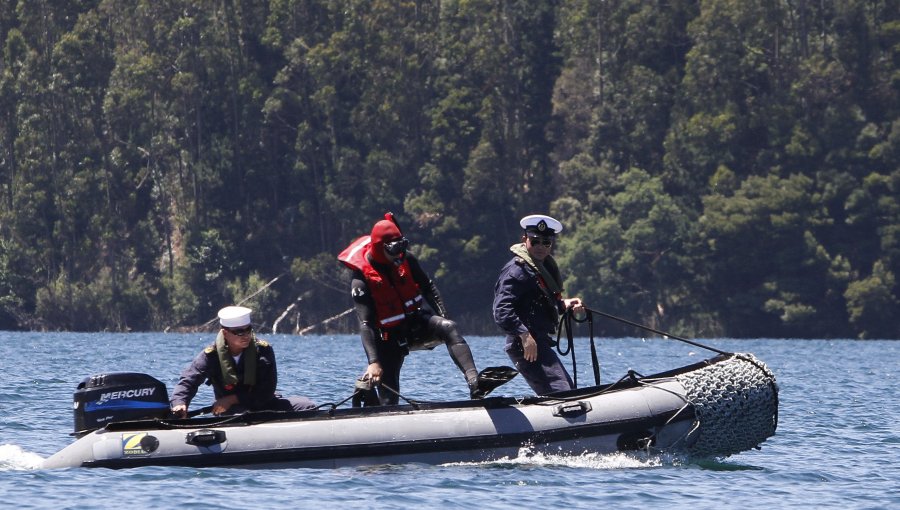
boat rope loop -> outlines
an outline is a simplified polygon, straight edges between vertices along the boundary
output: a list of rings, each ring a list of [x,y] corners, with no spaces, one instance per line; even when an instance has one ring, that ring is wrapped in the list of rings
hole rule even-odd
[[[594,314],[617,321],[669,338],[676,340],[723,355],[731,355],[732,353],[724,351],[681,337],[668,333],[609,314],[584,307],[584,318],[578,318],[572,307],[568,307],[560,317],[557,328],[556,350],[562,357],[571,354],[574,389],[578,387],[576,358],[573,347],[574,343],[574,337],[572,329],[572,322],[583,323],[587,322],[589,326],[589,332],[592,367],[596,385],[600,385],[600,368],[594,334]],[[565,345],[560,341],[565,330]]]
[[[567,308],[561,316],[558,324],[557,331],[556,348],[558,353],[563,357],[571,353],[573,380],[573,387],[578,388],[578,374],[575,354],[573,346],[574,344],[574,338],[572,324],[573,321],[580,323],[588,322],[589,326],[589,333],[591,352],[591,358],[595,385],[600,385],[600,368],[594,336],[594,330],[593,315],[592,311],[586,308],[584,318],[579,319],[571,308]],[[563,330],[566,334],[566,343],[565,348],[560,340]]]
[[[688,439],[690,454],[705,457],[724,457],[754,448],[774,434],[778,419],[778,389],[774,375],[762,361],[747,353],[737,353],[722,361],[675,377],[685,387],[687,400],[693,405],[698,426],[693,433],[695,440]]]

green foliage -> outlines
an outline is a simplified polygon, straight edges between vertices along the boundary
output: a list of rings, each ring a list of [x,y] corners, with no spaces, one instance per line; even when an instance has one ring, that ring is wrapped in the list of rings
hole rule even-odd
[[[860,338],[897,338],[900,333],[895,324],[890,321],[885,321],[883,317],[895,314],[900,302],[893,293],[896,283],[895,273],[886,269],[885,264],[878,260],[873,269],[871,275],[861,280],[850,282],[844,295],[847,300],[851,323],[856,327]]]
[[[139,277],[133,281],[114,274],[108,269],[103,269],[91,281],[74,283],[63,272],[47,286],[37,290],[35,313],[45,328],[53,330],[84,331],[94,331],[100,323],[115,331],[146,330],[154,324],[154,304],[143,279]]]
[[[226,284],[226,294],[231,296],[231,299],[223,304],[239,303],[253,309],[255,317],[254,322],[262,327],[271,326],[278,312],[279,294],[277,287],[273,287],[271,281],[267,281],[256,273],[251,273],[246,280],[236,279]]]
[[[557,250],[569,292],[581,295],[589,306],[688,334],[744,336],[897,337],[900,258],[900,21],[896,2],[675,1],[488,1],[280,0],[237,2],[83,0],[64,2],[3,2],[0,12],[0,328],[110,330],[198,327],[211,319],[219,306],[252,296],[262,323],[270,324],[293,304],[295,325],[314,324],[349,308],[345,270],[334,260],[337,253],[390,210],[396,214],[416,253],[437,282],[450,310],[468,333],[495,334],[489,307],[495,275],[522,234],[517,219],[526,214],[549,211],[565,223]],[[628,329],[606,324],[608,334],[635,334]]]
[[[602,216],[591,213],[566,214],[564,202],[555,202],[553,210],[569,225],[577,225],[577,231],[562,240],[560,260],[570,276],[565,280],[568,291],[580,296],[594,308],[648,322],[658,327],[666,327],[688,317],[690,310],[685,303],[691,283],[686,276],[695,274],[688,252],[696,235],[694,224],[687,213],[663,189],[661,180],[638,169],[631,169],[617,179],[610,191],[609,207]]]
[[[831,221],[822,205],[822,197],[814,192],[812,179],[802,175],[793,175],[785,179],[773,176],[748,178],[732,196],[710,195],[705,198],[705,212],[701,220],[702,235],[708,250],[707,269],[711,274],[708,307],[722,314],[727,333],[736,336],[750,335],[763,336],[771,330],[783,331],[788,336],[802,336],[806,331],[823,336],[843,333],[843,303],[839,300],[846,282],[833,272],[835,260],[814,233],[829,228]]]

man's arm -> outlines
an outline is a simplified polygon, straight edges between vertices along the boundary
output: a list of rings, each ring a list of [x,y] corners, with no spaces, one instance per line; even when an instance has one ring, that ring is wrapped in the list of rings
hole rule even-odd
[[[205,350],[197,356],[188,367],[183,370],[179,381],[174,388],[170,402],[170,407],[173,413],[180,417],[186,417],[188,407],[193,398],[196,394],[199,387],[207,378],[206,374],[207,370],[207,360]]]
[[[412,254],[408,253],[407,258],[414,281],[418,284],[424,298],[434,312],[438,315],[445,318],[448,316],[446,307],[438,290],[435,284],[421,267],[420,263]]]
[[[521,279],[522,274],[517,265],[510,265],[502,271],[495,287],[495,296],[493,306],[493,312],[495,321],[507,334],[519,337],[523,352],[523,356],[526,361],[533,362],[537,360],[537,345],[536,341],[516,312],[515,305],[522,297],[526,291],[525,284]]]
[[[363,346],[370,364],[378,361],[377,356],[377,341],[381,340],[377,324],[377,316],[375,312],[375,306],[363,276],[358,272],[354,272],[351,278],[350,288],[355,310],[360,324],[360,335]]]
[[[501,273],[495,286],[493,305],[493,316],[496,324],[508,335],[518,336],[528,332],[528,330],[516,311],[516,303],[525,292],[525,285],[515,273],[517,266],[507,266]]]

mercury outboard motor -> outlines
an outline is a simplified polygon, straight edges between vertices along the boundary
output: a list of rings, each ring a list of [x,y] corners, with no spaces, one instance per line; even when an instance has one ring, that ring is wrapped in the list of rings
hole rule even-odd
[[[85,378],[78,386],[73,396],[74,402],[74,435],[81,436],[103,427],[110,422],[160,418],[167,417],[169,412],[169,401],[166,387],[162,382],[146,374],[138,373],[122,372],[96,375]]]

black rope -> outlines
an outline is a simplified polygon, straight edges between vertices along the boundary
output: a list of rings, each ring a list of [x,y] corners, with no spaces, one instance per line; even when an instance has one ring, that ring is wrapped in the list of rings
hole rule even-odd
[[[187,418],[191,418],[202,414],[207,414],[211,412],[212,412],[213,406],[211,405],[187,413]]]
[[[244,420],[247,412],[242,412],[242,413],[231,415],[224,415],[220,420],[202,424],[205,427],[213,427],[220,426]],[[190,421],[185,422],[187,423],[173,423],[167,419],[157,420],[160,425],[166,427],[173,429],[178,429],[197,428],[197,424]],[[178,420],[185,420],[183,419],[175,419]]]
[[[564,357],[571,353],[574,388],[578,388],[576,357],[574,351],[574,337],[572,329],[572,321],[589,324],[589,331],[592,366],[596,385],[600,385],[600,366],[594,338],[594,324],[593,315],[595,314],[636,327],[640,329],[652,332],[666,338],[670,338],[676,340],[723,355],[733,355],[733,353],[724,351],[690,340],[615,316],[610,314],[584,307],[585,318],[579,320],[572,308],[567,308],[561,316],[558,322],[556,348],[558,353]],[[561,342],[563,330],[566,334],[566,345]]]
[[[593,317],[591,311],[585,309],[585,318],[581,319],[577,318],[572,308],[567,308],[561,316],[557,329],[557,351],[561,356],[565,356],[571,353],[573,376],[573,384],[574,388],[578,388],[577,375],[577,366],[576,357],[574,351],[574,337],[572,329],[572,321],[580,323],[588,322],[589,326],[589,331],[592,367],[595,381],[595,385],[600,385],[600,368],[597,351],[594,338],[594,326]],[[563,347],[560,340],[563,329],[566,333],[567,346]]]
[[[328,407],[328,412],[333,415],[335,411],[339,406],[356,397],[363,394],[363,390],[357,388],[352,394],[341,401],[336,403],[324,403],[319,405],[315,407],[315,410],[320,410]]]
[[[401,394],[396,390],[388,385],[383,383],[378,383],[380,387],[386,389],[391,392],[395,394],[399,399],[401,399],[413,407],[413,409],[419,410],[417,401],[413,400],[407,398]]]
[[[604,317],[630,325],[644,330],[649,331],[667,338],[675,339],[688,344],[715,352],[724,355],[731,355],[732,353],[701,344],[697,342],[646,326],[606,313],[590,309],[585,307],[586,312],[597,314]]]
[[[336,404],[329,404],[333,406],[332,410],[338,406],[343,404],[349,400],[353,399],[352,407],[363,407],[367,405],[366,401],[369,396],[378,400],[379,404],[367,404],[370,405],[381,405],[381,391],[389,391],[410,405],[417,410],[419,409],[419,401],[409,399],[390,386],[381,382],[374,383],[367,379],[357,379],[355,390],[351,395],[342,401]]]

